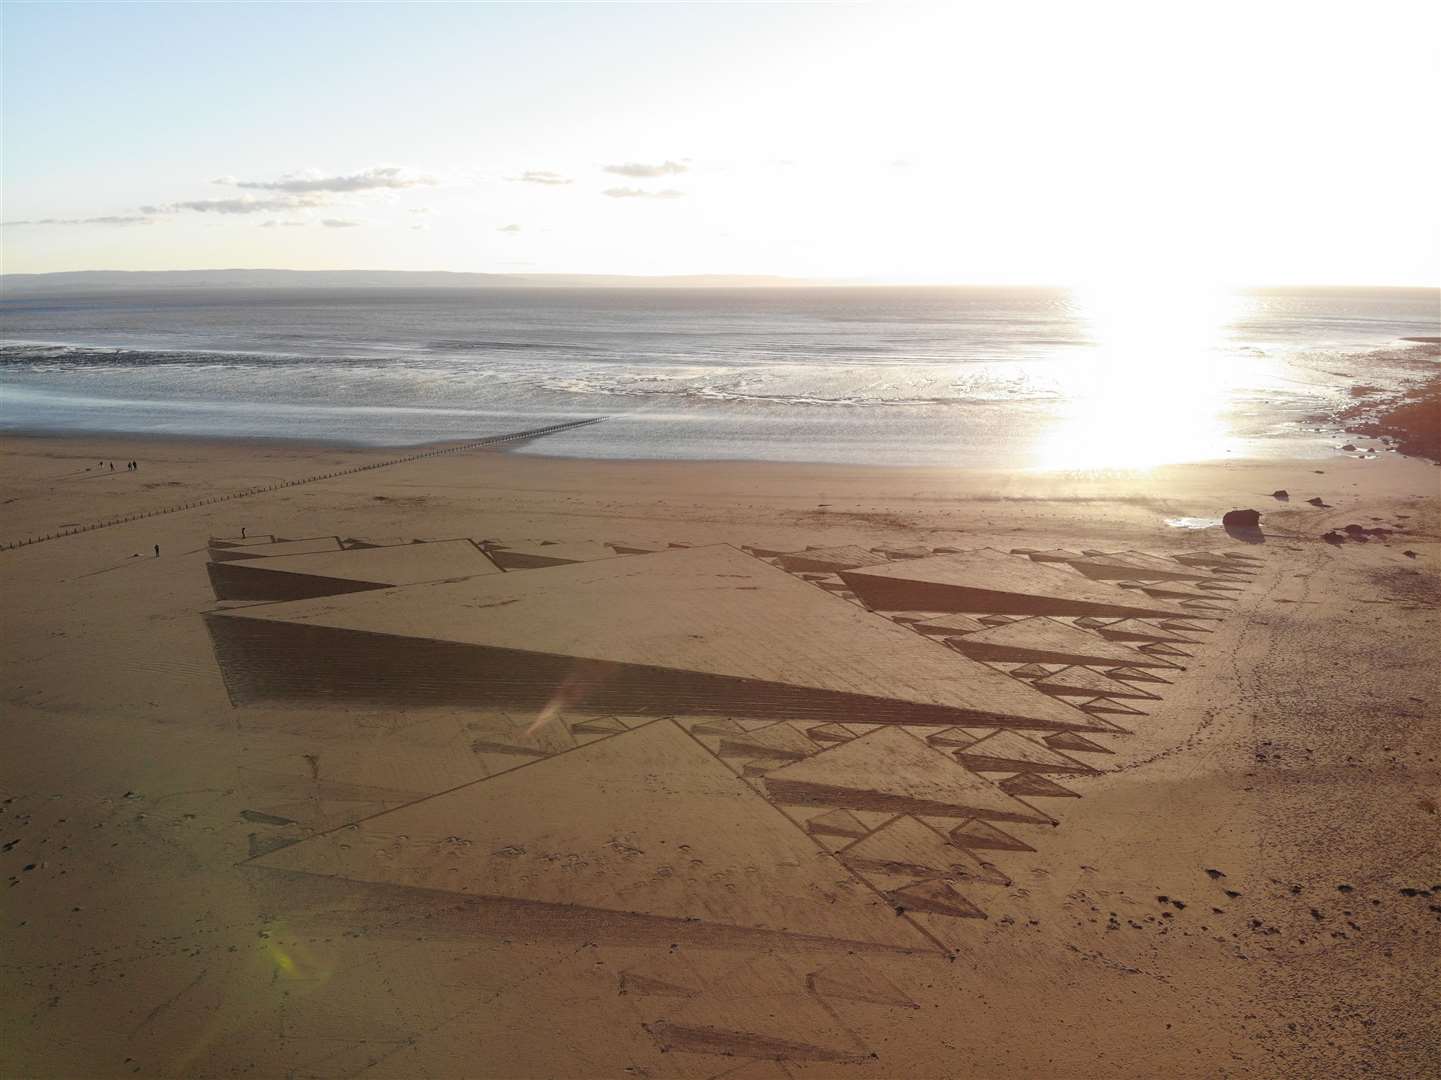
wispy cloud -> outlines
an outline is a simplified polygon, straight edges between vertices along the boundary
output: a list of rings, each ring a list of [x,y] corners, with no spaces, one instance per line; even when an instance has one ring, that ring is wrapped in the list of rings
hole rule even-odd
[[[269,220],[262,224],[261,228],[290,227],[303,227],[309,224],[305,221],[287,220]]]
[[[105,225],[150,225],[155,223],[155,218],[147,215],[112,215],[83,218],[54,218],[13,220],[0,223],[7,227],[12,226],[48,226]]]
[[[604,171],[615,174],[633,178],[656,178],[668,175],[682,174],[688,171],[688,165],[682,162],[667,160],[658,164],[652,164],[633,162],[604,166]]]
[[[328,205],[329,200],[321,196],[287,196],[272,198],[258,198],[248,195],[222,199],[190,200],[151,206],[140,207],[143,214],[171,214],[186,211],[231,215],[261,213],[273,213]]]
[[[551,171],[537,170],[528,170],[519,176],[507,178],[513,182],[521,182],[555,186],[569,185],[573,183],[572,179]]]
[[[684,197],[685,192],[675,189],[665,189],[653,191],[632,187],[617,187],[603,190],[602,194],[612,198],[633,198],[672,199]]]
[[[363,222],[357,220],[333,218],[326,218],[319,223],[326,228],[352,228],[361,226]]]
[[[522,231],[522,226],[518,224],[509,224],[498,227],[496,231],[504,233],[518,233]]]
[[[327,193],[348,193],[381,190],[395,190],[435,185],[438,181],[435,177],[396,167],[377,167],[346,175],[323,175],[315,171],[287,174],[275,180],[240,180],[233,177],[220,177],[214,182],[239,188],[302,194]]]

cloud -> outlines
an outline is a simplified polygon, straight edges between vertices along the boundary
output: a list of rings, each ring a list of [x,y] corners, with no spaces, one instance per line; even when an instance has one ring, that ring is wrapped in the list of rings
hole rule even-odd
[[[639,198],[672,199],[684,197],[685,192],[674,189],[666,189],[653,191],[632,187],[617,187],[603,190],[602,194],[612,198]]]
[[[309,222],[290,220],[269,220],[262,224],[261,228],[288,227],[305,227]]]
[[[497,228],[496,231],[506,233],[518,233],[522,231],[522,226],[518,224],[509,224]]]
[[[233,177],[219,177],[216,183],[247,189],[282,192],[294,194],[345,193],[380,190],[394,190],[436,185],[436,177],[416,173],[397,167],[378,167],[347,175],[324,176],[312,171],[298,174],[287,174],[276,180],[263,181],[239,180]]]
[[[154,218],[147,215],[112,215],[83,218],[55,218],[14,220],[1,223],[5,226],[101,225],[150,225],[155,223]]]
[[[238,214],[271,213],[329,205],[329,200],[319,196],[288,196],[260,199],[247,194],[236,198],[185,201],[153,206],[144,206],[140,208],[143,214],[170,214],[186,211],[232,215]]]
[[[634,162],[604,166],[604,171],[615,174],[633,178],[655,178],[688,172],[688,164],[669,160],[656,164],[650,164]]]
[[[507,178],[513,182],[523,182],[554,186],[569,185],[573,180],[555,172],[540,170],[529,170],[516,177]]]
[[[363,222],[356,220],[332,218],[326,218],[321,221],[321,225],[328,228],[350,228],[362,226]]]
[[[432,208],[428,207],[416,207],[408,209],[408,213],[418,215],[427,215],[433,213]]]

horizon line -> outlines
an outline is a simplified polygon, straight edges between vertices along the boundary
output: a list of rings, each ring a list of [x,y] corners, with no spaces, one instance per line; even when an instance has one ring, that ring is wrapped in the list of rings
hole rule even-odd
[[[584,271],[487,271],[432,269],[420,270],[359,267],[317,269],[270,266],[222,266],[201,268],[139,269],[88,268],[67,270],[0,272],[0,282],[22,279],[57,278],[82,275],[180,275],[223,274],[347,275],[364,274],[405,276],[416,275],[524,279],[593,279],[625,282],[692,282],[706,279],[724,285],[764,288],[828,287],[899,288],[1006,288],[1067,290],[1084,287],[1086,282],[998,281],[928,278],[914,279],[894,279],[862,277],[812,277],[772,273],[689,272],[685,273],[615,273]],[[1441,284],[1406,282],[1363,282],[1329,283],[1283,282],[1213,282],[1216,287],[1234,289],[1397,289],[1441,291]]]

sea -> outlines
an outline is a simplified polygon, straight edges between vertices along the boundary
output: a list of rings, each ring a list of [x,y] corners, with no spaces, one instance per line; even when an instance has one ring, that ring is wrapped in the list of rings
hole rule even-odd
[[[1230,291],[1134,283],[1107,289],[936,287],[341,289],[229,289],[0,295],[0,432],[61,434],[100,433],[296,440],[394,447],[472,438],[600,415],[606,422],[532,442],[520,452],[592,458],[757,460],[865,465],[952,465],[990,469],[1119,469],[1228,458],[1333,454],[1337,431],[1313,419],[1345,402],[1358,385],[1392,390],[1436,369],[1435,348],[1405,339],[1438,335],[1438,293],[1414,289],[1290,289]]]

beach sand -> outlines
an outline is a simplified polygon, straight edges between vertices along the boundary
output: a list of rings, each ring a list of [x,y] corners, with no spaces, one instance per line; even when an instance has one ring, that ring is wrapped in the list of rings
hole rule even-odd
[[[1399,456],[1195,465],[1101,475],[562,460],[479,449],[333,477],[1,551],[2,644],[0,1071],[7,1075],[714,1077],[1436,1076],[1441,1057],[1441,801],[1440,512],[1435,465]],[[980,731],[934,725],[924,711],[970,707],[968,666],[951,683],[925,674],[930,663],[982,664],[860,606],[826,570],[786,572],[752,555],[681,552],[668,544],[762,549],[1013,549],[1242,555],[1238,573],[1212,576],[1222,619],[1199,607],[1193,646],[1112,712],[1021,685]],[[1,542],[380,462],[398,452],[266,443],[104,439],[0,439]],[[661,551],[484,575],[480,592],[432,582],[317,599],[277,638],[226,638],[214,625],[257,622],[212,593],[207,547],[256,535],[389,545],[452,539]],[[419,648],[386,679],[416,679],[418,705],[348,691],[336,644],[396,623],[422,639],[466,602],[528,677],[505,702],[425,674],[467,667]],[[650,565],[662,574],[754,573],[757,593],[729,606],[619,588],[607,575]],[[679,704],[642,706],[618,670],[648,657],[722,672],[673,683]],[[882,798],[831,746],[952,776]],[[1260,537],[1167,524],[1247,506],[1263,511]],[[589,658],[576,679],[520,657],[565,649]],[[845,693],[906,702],[875,729]],[[1159,606],[1183,602],[1078,576],[1074,580]],[[1366,542],[1322,540],[1347,525],[1391,530]],[[728,685],[763,722],[722,715]],[[294,699],[250,667],[285,666]],[[961,605],[926,615],[979,633]],[[526,583],[568,573],[575,596]],[[781,732],[770,710],[811,710]],[[1011,804],[1059,823],[1012,822]],[[322,543],[303,565],[334,573]],[[585,605],[600,581],[610,606]],[[924,873],[942,848],[950,869]]]

